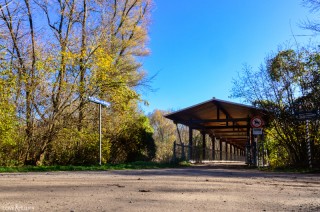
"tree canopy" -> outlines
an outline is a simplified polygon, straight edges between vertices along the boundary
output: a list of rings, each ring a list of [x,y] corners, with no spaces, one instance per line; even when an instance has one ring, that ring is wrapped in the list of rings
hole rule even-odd
[[[234,81],[233,93],[233,97],[241,98],[250,103],[258,107],[266,110],[270,119],[269,124],[266,131],[269,144],[269,151],[271,159],[276,163],[281,163],[284,165],[308,165],[307,143],[305,137],[305,122],[298,119],[296,115],[298,111],[297,104],[305,110],[303,111],[320,110],[315,106],[319,105],[318,91],[319,85],[318,80],[320,76],[318,59],[320,54],[317,49],[309,50],[303,48],[298,50],[288,49],[282,50],[266,59],[265,63],[256,72],[250,66],[245,66],[239,79]],[[311,123],[311,137],[314,142],[313,149],[315,162],[319,160],[319,146],[318,133],[319,125],[317,120]]]
[[[144,85],[147,80],[140,58],[149,54],[147,46],[148,38],[147,34],[152,4],[152,0],[119,0],[115,1],[107,0],[98,1],[94,0],[27,0],[11,1],[5,0],[0,3],[0,89],[1,93],[0,106],[0,145],[2,149],[0,157],[4,158],[3,152],[9,151],[13,163],[24,164],[63,163],[94,163],[98,151],[95,147],[97,140],[96,124],[97,110],[88,100],[88,96],[96,96],[111,103],[111,107],[103,111],[103,120],[112,127],[103,129],[106,151],[105,161],[134,160],[135,156],[141,158],[152,158],[152,141],[149,137],[150,126],[138,108],[137,103],[141,98],[136,88]],[[134,151],[130,156],[118,155],[110,155],[118,149]],[[123,132],[122,138],[116,137],[118,132]],[[129,135],[140,135],[135,137]],[[131,150],[132,145],[136,147]]]

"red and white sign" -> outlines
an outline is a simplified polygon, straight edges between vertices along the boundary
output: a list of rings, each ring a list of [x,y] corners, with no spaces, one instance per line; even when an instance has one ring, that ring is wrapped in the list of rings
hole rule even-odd
[[[252,128],[260,128],[262,127],[264,123],[262,119],[263,118],[261,118],[257,116],[256,116],[252,118],[250,122]]]

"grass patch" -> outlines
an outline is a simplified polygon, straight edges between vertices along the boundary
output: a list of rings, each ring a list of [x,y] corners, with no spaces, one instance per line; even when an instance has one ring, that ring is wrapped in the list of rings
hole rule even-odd
[[[316,173],[320,173],[320,168],[315,168],[311,169],[306,167],[293,167],[287,166],[289,167],[283,166],[285,167],[262,167],[258,169],[262,171],[277,172],[294,173],[311,173],[309,174]]]
[[[189,164],[185,162],[177,163],[166,163],[148,162],[138,161],[136,162],[129,163],[113,164],[104,164],[100,166],[99,165],[87,166],[72,166],[74,165],[66,166],[62,166],[58,165],[54,166],[26,166],[4,167],[0,167],[0,173],[9,172],[42,172],[65,171],[99,171],[116,170],[139,169],[152,169],[167,168],[171,168],[184,167],[189,166]]]

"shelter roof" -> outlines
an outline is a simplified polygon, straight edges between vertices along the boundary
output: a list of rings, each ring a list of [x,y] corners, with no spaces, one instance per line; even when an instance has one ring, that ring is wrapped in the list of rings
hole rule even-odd
[[[214,98],[212,99],[192,106],[169,114],[165,115],[165,117],[172,120],[176,123],[182,124],[201,131],[219,138],[224,140],[235,145],[244,146],[247,140],[247,133],[250,128],[250,122],[251,118],[257,116],[262,118],[265,112],[252,106],[216,99]]]

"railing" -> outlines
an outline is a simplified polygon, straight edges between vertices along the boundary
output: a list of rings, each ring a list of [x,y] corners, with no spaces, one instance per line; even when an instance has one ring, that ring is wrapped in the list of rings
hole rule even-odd
[[[193,146],[191,149],[191,155],[189,155],[189,145],[178,143],[175,142],[173,148],[173,159],[174,161],[181,160],[189,160],[189,159],[196,162],[209,161],[223,160],[224,161],[245,161],[245,156],[228,152],[217,150],[212,150],[211,148],[207,148],[203,149],[202,147],[197,146]]]
[[[174,141],[173,150],[173,161],[181,160],[185,160],[189,157],[187,157],[188,151],[189,146],[187,145],[182,144],[178,144],[175,142]]]

